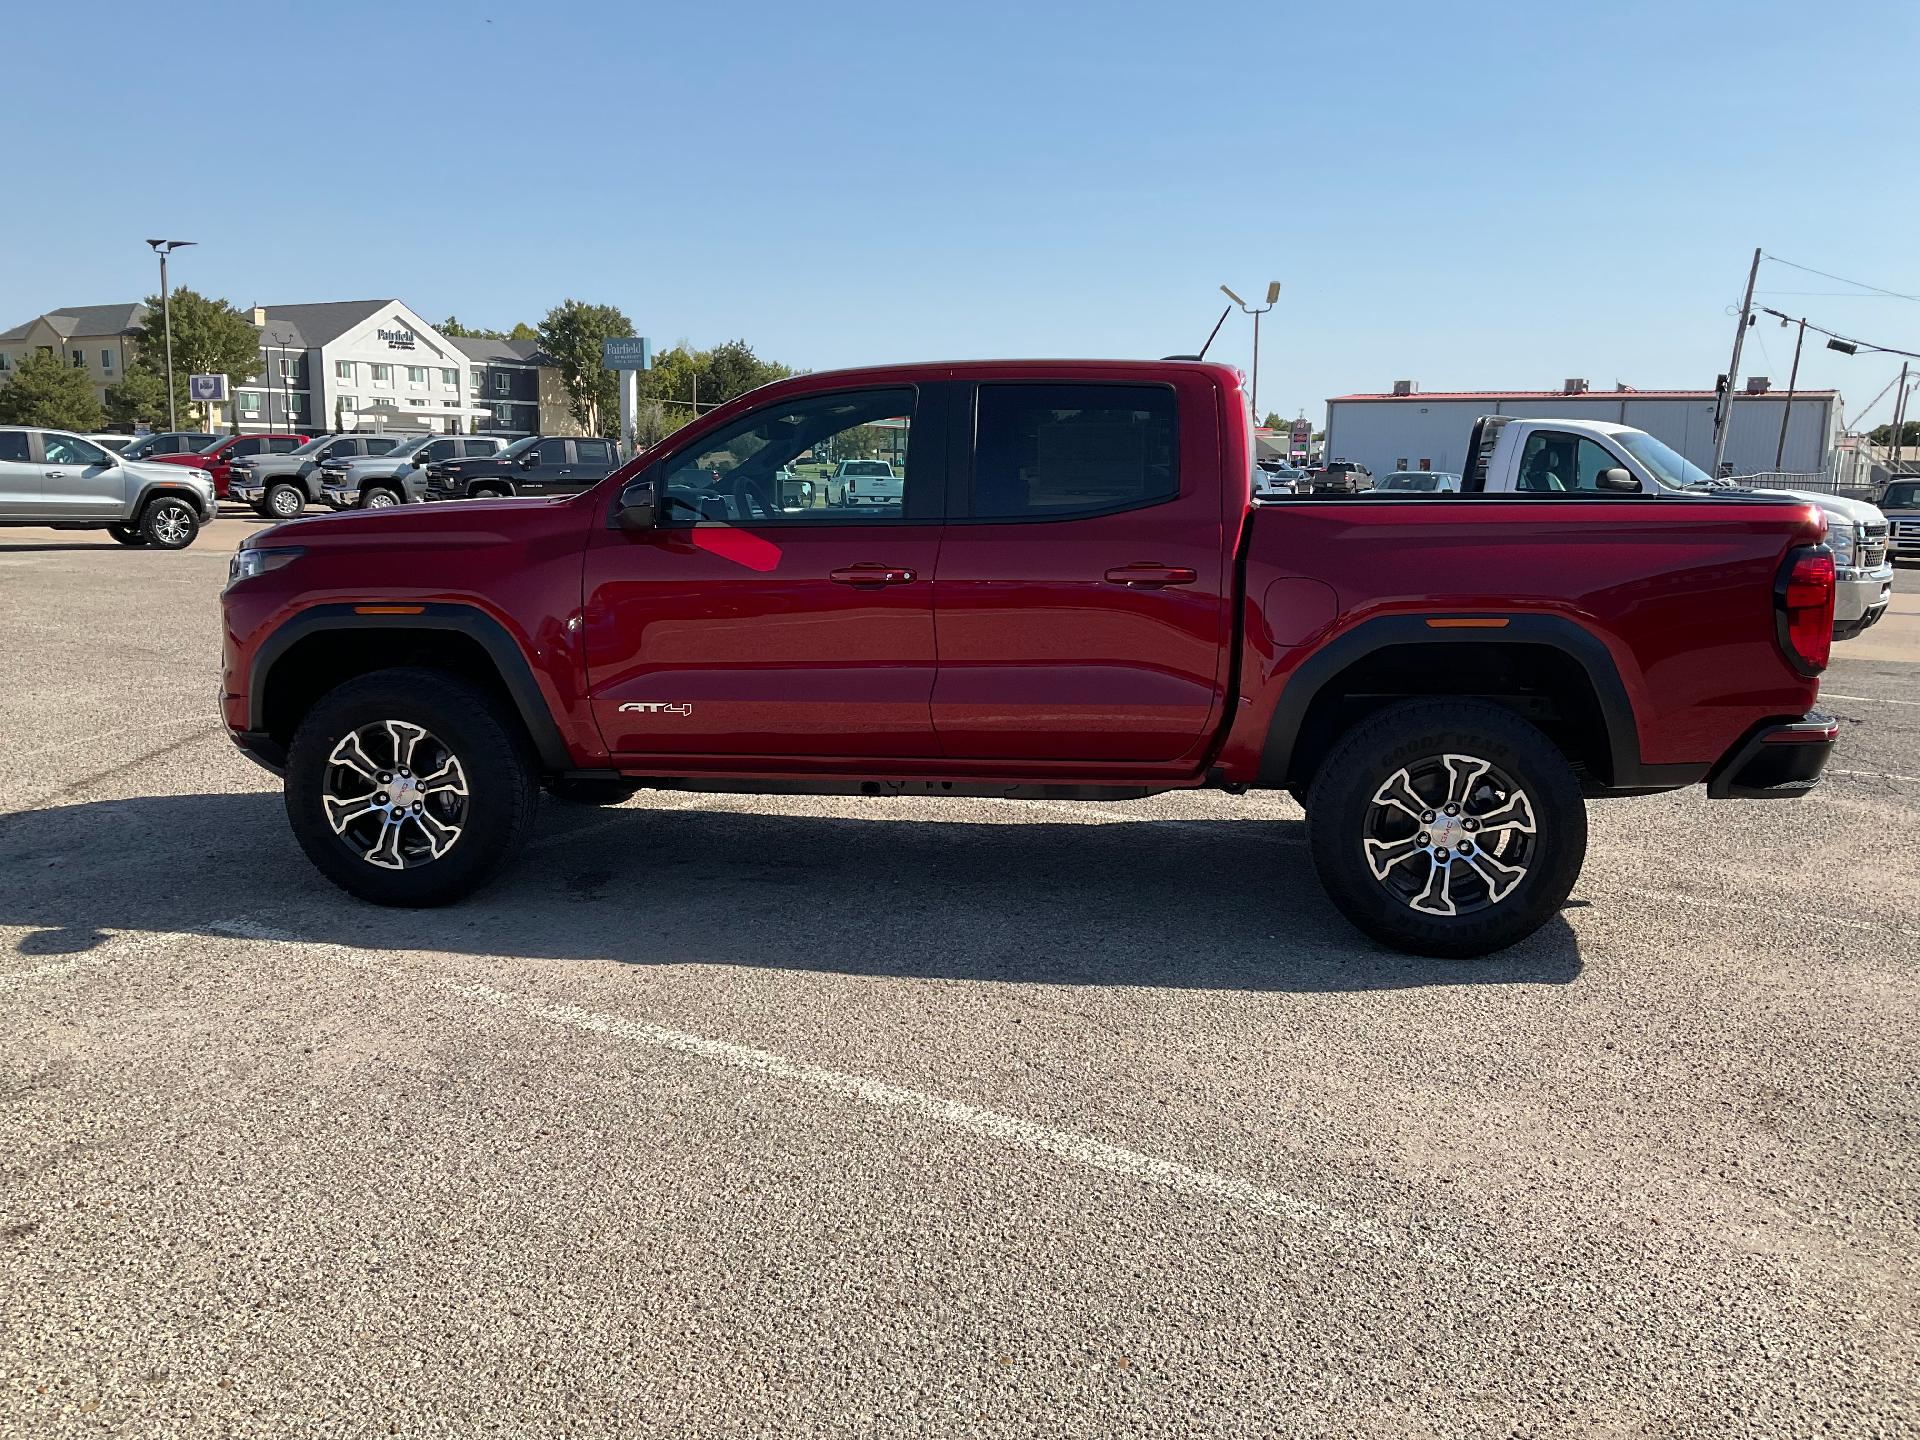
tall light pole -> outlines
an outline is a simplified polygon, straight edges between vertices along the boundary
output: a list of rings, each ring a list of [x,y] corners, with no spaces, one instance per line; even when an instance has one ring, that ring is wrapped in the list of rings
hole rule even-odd
[[[1257,402],[1258,380],[1260,316],[1274,308],[1281,289],[1281,282],[1271,281],[1267,287],[1266,304],[1261,307],[1251,307],[1225,284],[1219,287],[1243,312],[1251,314],[1254,320],[1253,363],[1251,381],[1250,405],[1255,423],[1259,423],[1260,414]]]
[[[163,303],[163,326],[170,430],[178,430],[174,384],[170,321],[170,292],[167,274],[167,258],[173,250],[198,243],[181,240],[147,239],[148,243],[159,256],[161,287]]]
[[[1732,421],[1744,336],[1753,319],[1753,298],[1758,266],[1762,258],[1762,250],[1757,247],[1754,252],[1736,330],[1725,388],[1719,397],[1715,412],[1712,478],[1719,479]]]

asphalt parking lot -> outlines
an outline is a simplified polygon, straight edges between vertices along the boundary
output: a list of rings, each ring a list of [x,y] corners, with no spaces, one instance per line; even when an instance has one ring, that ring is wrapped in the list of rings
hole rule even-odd
[[[613,812],[548,807],[527,859],[485,895],[446,912],[381,912],[334,892],[294,847],[272,781],[231,748],[217,719],[217,595],[233,545],[258,522],[226,519],[179,555],[127,550],[91,534],[0,532],[0,1434],[157,1436],[796,1435],[1898,1436],[1917,1425],[1920,853],[1920,569],[1901,570],[1891,618],[1836,653],[1824,701],[1846,728],[1822,788],[1795,804],[1709,803],[1700,792],[1596,804],[1586,872],[1562,918],[1510,953],[1472,964],[1411,959],[1362,942],[1320,896],[1286,797],[1172,796],[1108,806],[643,796]]]

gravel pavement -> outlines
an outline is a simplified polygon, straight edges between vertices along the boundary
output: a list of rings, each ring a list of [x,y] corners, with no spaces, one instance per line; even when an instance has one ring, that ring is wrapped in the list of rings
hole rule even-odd
[[[547,806],[531,854],[489,892],[445,912],[382,912],[333,891],[296,850],[273,781],[234,751],[217,722],[217,591],[246,521],[229,519],[180,555],[130,551],[89,535],[0,534],[0,1434],[11,1436],[1907,1436],[1920,1427],[1916,1047],[1920,918],[1920,569],[1899,572],[1895,615],[1836,656],[1823,703],[1847,722],[1828,780],[1796,804],[1708,803],[1701,792],[1596,803],[1586,874],[1561,918],[1512,952],[1466,965],[1389,954],[1356,937],[1318,892],[1290,800],[1191,793],[1113,805],[647,796],[608,812]]]

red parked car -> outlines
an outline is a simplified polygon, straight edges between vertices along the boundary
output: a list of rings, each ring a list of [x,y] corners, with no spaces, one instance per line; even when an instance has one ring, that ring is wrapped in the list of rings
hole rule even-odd
[[[1179,788],[1285,788],[1303,801],[1312,859],[1335,905],[1369,936],[1423,954],[1477,956],[1525,937],[1561,907],[1585,857],[1585,794],[1638,794],[1703,783],[1712,797],[1797,796],[1816,781],[1838,728],[1812,708],[1830,640],[1835,574],[1819,511],[1804,503],[1736,495],[1683,507],[1638,498],[1318,497],[1251,503],[1252,433],[1238,373],[1212,363],[1021,360],[800,375],[729,402],[573,498],[479,500],[297,520],[257,534],[236,554],[224,603],[224,720],[242,750],[283,776],[291,828],[320,871],[353,894],[384,904],[445,904],[485,883],[526,838],[539,789],[593,803],[649,787],[695,790],[1119,799]],[[807,454],[901,456],[903,496],[872,504],[786,509],[777,477]]]
[[[206,470],[212,475],[216,497],[227,497],[233,461],[257,455],[290,453],[311,438],[302,434],[276,434],[231,435],[223,437],[197,453],[157,455],[150,458],[156,462],[183,465]]]

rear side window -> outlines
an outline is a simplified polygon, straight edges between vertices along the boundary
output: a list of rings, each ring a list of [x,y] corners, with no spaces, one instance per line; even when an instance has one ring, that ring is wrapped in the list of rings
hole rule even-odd
[[[605,440],[580,439],[575,441],[577,462],[585,466],[603,466],[612,469],[614,462],[612,442]]]
[[[989,384],[979,388],[970,513],[978,519],[1032,520],[1100,514],[1166,502],[1178,495],[1174,392],[1166,387],[1057,384]]]
[[[272,438],[268,443],[268,448],[271,453],[280,454],[290,453],[304,443],[296,437],[290,436]]]
[[[364,454],[371,456],[385,455],[395,448],[396,441],[388,437],[372,437],[364,440]]]
[[[30,458],[28,453],[27,434],[23,431],[0,432],[0,462],[28,463]]]

